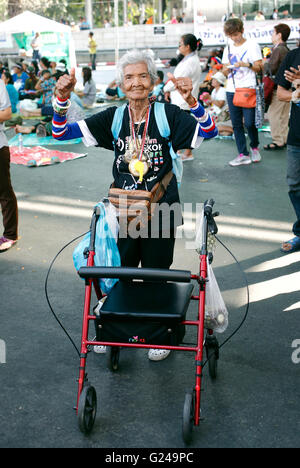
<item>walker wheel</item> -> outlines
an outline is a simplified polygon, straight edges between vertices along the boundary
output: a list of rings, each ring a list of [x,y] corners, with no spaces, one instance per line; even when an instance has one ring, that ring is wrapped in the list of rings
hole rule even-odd
[[[217,378],[217,373],[219,354],[219,347],[217,339],[214,337],[209,337],[206,342],[205,347],[206,345],[206,350],[208,362],[209,372],[210,377],[214,380]]]
[[[194,424],[194,414],[195,410],[194,393],[193,391],[189,391],[185,396],[184,406],[183,411],[183,420],[182,431],[183,439],[186,444],[190,444],[192,440],[192,435]]]
[[[107,359],[108,368],[112,371],[117,371],[119,367],[120,347],[112,346],[110,346],[107,355]]]
[[[97,410],[97,397],[96,392],[94,387],[89,385],[84,387],[82,391],[79,399],[78,410],[78,422],[81,432],[87,435],[92,431],[94,424],[96,416]]]

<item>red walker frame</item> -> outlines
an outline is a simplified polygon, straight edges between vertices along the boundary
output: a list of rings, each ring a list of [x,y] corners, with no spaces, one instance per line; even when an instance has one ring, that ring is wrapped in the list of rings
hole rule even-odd
[[[103,346],[145,348],[151,348],[195,352],[196,380],[192,397],[187,393],[184,407],[183,422],[183,438],[187,444],[191,441],[193,426],[199,426],[201,413],[201,398],[202,372],[204,365],[204,345],[208,351],[209,371],[211,377],[216,378],[216,367],[219,356],[219,345],[211,329],[207,330],[207,336],[204,343],[205,298],[207,277],[207,237],[208,229],[213,234],[217,234],[217,227],[213,217],[218,214],[212,214],[213,200],[209,200],[204,206],[203,241],[200,256],[200,269],[199,274],[191,274],[189,279],[198,281],[200,294],[191,296],[191,300],[198,300],[198,320],[186,320],[180,323],[198,327],[197,346],[174,346],[143,344],[134,343],[89,341],[88,337],[89,329],[89,322],[96,320],[96,315],[90,315],[92,287],[99,301],[103,296],[96,279],[87,277],[88,268],[94,267],[94,258],[95,254],[94,239],[92,239],[88,255],[87,266],[79,270],[79,275],[85,278],[85,293],[80,360],[76,412],[78,416],[80,429],[86,434],[91,432],[95,421],[97,401],[95,390],[88,382],[86,371],[86,365],[87,355],[91,346]],[[91,232],[95,231],[95,227],[99,216],[96,212],[97,206],[93,216]]]

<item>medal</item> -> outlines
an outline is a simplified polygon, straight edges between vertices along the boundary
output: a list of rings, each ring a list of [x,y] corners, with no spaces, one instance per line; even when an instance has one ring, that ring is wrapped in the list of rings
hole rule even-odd
[[[141,183],[143,180],[143,176],[148,172],[149,168],[149,166],[147,162],[146,161],[142,161],[135,158],[136,159],[132,159],[129,164],[129,169],[132,175],[136,177],[139,177],[139,182]]]
[[[133,153],[129,150],[128,149],[125,153],[123,158],[125,162],[129,164],[133,158],[134,157]]]

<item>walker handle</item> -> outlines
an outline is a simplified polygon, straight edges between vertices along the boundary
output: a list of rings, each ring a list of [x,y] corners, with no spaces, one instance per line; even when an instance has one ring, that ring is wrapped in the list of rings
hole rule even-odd
[[[212,214],[212,210],[215,203],[216,202],[212,199],[210,199],[206,201],[204,205],[204,211],[205,215],[209,215],[208,216]]]
[[[137,279],[149,281],[167,281],[189,283],[191,282],[191,272],[184,270],[170,270],[164,269],[144,268],[122,267],[100,267],[94,266],[92,267],[81,267],[78,272],[79,276],[86,279],[101,278],[118,278],[121,280],[130,280]]]

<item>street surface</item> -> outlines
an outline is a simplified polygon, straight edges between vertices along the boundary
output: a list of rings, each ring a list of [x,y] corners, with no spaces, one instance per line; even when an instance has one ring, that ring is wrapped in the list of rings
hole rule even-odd
[[[31,168],[13,165],[11,169],[13,184],[18,198],[20,214],[20,239],[16,247],[1,255],[0,265],[1,285],[0,293],[1,313],[0,342],[6,349],[5,363],[0,361],[0,447],[164,448],[179,449],[184,447],[181,435],[181,421],[185,391],[194,385],[195,372],[194,355],[176,351],[164,362],[148,362],[146,350],[121,350],[120,371],[112,374],[107,368],[105,355],[89,354],[87,362],[88,377],[98,393],[98,413],[93,433],[87,438],[78,430],[76,415],[72,408],[76,403],[79,360],[74,349],[53,317],[45,299],[45,280],[51,261],[62,248],[73,239],[88,230],[94,204],[105,195],[112,180],[112,153],[96,148],[86,148],[81,144],[55,147],[62,150],[88,153],[88,157],[47,167]],[[300,252],[285,256],[279,252],[280,243],[292,237],[291,227],[295,217],[288,198],[285,176],[286,151],[262,152],[262,163],[233,168],[227,164],[237,154],[234,141],[216,139],[204,142],[196,152],[194,161],[185,163],[181,195],[182,203],[191,204],[186,211],[186,236],[190,234],[195,206],[211,197],[216,201],[215,209],[219,211],[219,237],[235,255],[247,277],[250,290],[250,305],[248,318],[238,333],[221,349],[218,379],[212,383],[205,367],[202,400],[202,422],[194,431],[194,439],[191,448],[240,447],[299,447],[299,391],[300,381],[299,344],[300,336],[299,314],[300,306]],[[77,275],[72,262],[72,252],[78,240],[60,254],[49,277],[48,292],[53,309],[78,346],[80,342],[85,284]],[[247,302],[244,279],[233,259],[222,246],[217,245],[213,267],[229,311],[230,326],[219,338],[220,344],[233,332],[243,319]],[[186,249],[186,239],[177,239],[174,267],[198,272],[198,257],[195,251]],[[110,71],[96,81],[108,83],[112,75]],[[268,134],[260,133],[261,145],[270,142]],[[195,317],[196,305],[192,304],[188,313],[189,318]],[[190,342],[194,336],[188,329],[185,341]]]

